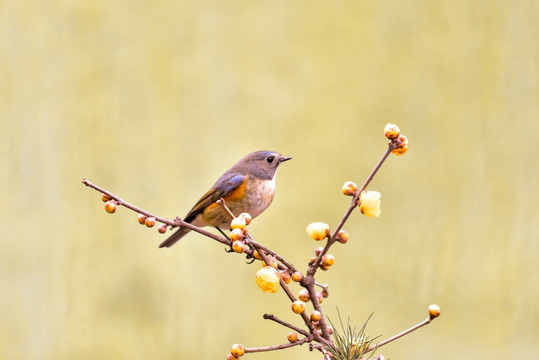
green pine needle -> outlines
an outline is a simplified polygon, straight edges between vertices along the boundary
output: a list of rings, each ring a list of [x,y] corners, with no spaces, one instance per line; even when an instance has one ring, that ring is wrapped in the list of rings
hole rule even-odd
[[[348,317],[346,326],[344,326],[338,307],[337,309],[338,315],[342,331],[343,332],[337,331],[337,330],[330,318],[329,320],[334,330],[333,336],[334,338],[334,346],[327,346],[326,350],[332,354],[334,360],[349,360],[370,359],[376,350],[377,348],[370,351],[371,355],[367,357],[363,357],[367,353],[366,351],[371,345],[374,340],[379,337],[371,339],[365,334],[365,329],[368,322],[373,314],[370,315],[358,332],[355,327],[351,327],[349,318]]]

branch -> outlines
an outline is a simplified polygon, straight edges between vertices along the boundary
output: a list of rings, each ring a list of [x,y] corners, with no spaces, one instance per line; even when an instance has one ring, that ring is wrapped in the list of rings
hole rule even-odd
[[[223,237],[214,234],[210,232],[184,221],[178,217],[177,217],[172,221],[168,219],[155,215],[149,212],[135,206],[123,200],[119,197],[108,191],[92,183],[86,179],[82,179],[83,184],[92,188],[102,193],[115,200],[118,204],[127,208],[133,211],[146,216],[155,218],[159,222],[163,223],[172,227],[176,227],[180,226],[188,228],[192,230],[215,240],[226,245],[230,245],[230,241]]]
[[[270,351],[279,350],[292,347],[301,345],[312,340],[309,336],[309,338],[306,337],[293,343],[289,343],[283,344],[264,347],[250,348],[245,348],[245,353],[249,353],[264,352]]]
[[[367,353],[378,348],[383,346],[404,336],[428,324],[430,324],[435,317],[431,316],[430,317],[421,322],[402,332],[393,336],[374,345],[365,350],[365,353]]]
[[[291,329],[307,337],[312,337],[312,335],[308,332],[295,326],[284,321],[276,317],[274,314],[264,314],[263,317],[265,319],[271,320]]]

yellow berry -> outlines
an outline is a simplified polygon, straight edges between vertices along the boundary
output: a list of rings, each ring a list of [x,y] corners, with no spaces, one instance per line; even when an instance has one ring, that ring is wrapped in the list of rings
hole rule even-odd
[[[106,202],[112,199],[111,197],[106,194],[102,193],[101,198],[103,202]]]
[[[343,244],[346,244],[349,238],[349,234],[344,230],[340,230],[337,235],[336,240],[337,241]]]
[[[237,217],[233,219],[230,226],[231,226],[231,229],[239,229],[243,230],[246,226],[246,222],[245,218],[241,217]]]
[[[141,214],[139,214],[137,219],[140,224],[143,225],[145,224],[145,221],[147,217],[145,215]]]
[[[301,301],[297,300],[293,302],[291,307],[293,312],[297,314],[300,314],[304,312],[305,310],[305,304]]]
[[[313,310],[310,316],[311,321],[319,321],[321,318],[321,313],[319,311],[315,310]]]
[[[243,230],[238,228],[234,229],[233,229],[230,234],[230,238],[232,241],[241,240],[243,239],[244,235]]]
[[[161,224],[158,228],[158,232],[162,234],[164,234],[167,230],[167,225],[165,224]]]
[[[314,240],[318,241],[322,240],[331,234],[330,233],[329,225],[325,223],[321,222],[313,222],[307,226],[306,230],[309,236]]]
[[[287,336],[289,342],[291,343],[295,343],[298,339],[298,333],[294,331],[290,331]]]
[[[303,279],[303,275],[299,272],[294,272],[291,276],[291,277],[294,282],[298,282],[302,280]]]
[[[327,266],[331,266],[335,263],[335,259],[333,255],[329,254],[327,254],[322,257],[322,259],[321,264]]]
[[[107,212],[112,214],[115,213],[116,209],[117,209],[117,205],[115,201],[114,200],[110,200],[105,203],[105,209]]]
[[[280,278],[276,269],[270,266],[266,266],[261,269],[255,274],[255,280],[260,289],[264,292],[269,292],[274,293],[278,291]]]
[[[310,296],[308,290],[306,289],[301,289],[298,294],[298,298],[302,301],[304,302],[308,302],[310,300]]]
[[[360,212],[370,217],[379,217],[381,212],[380,205],[381,207],[381,194],[376,191],[363,191],[360,196],[359,203]]]
[[[241,344],[233,344],[231,348],[231,354],[236,357],[240,357],[245,353],[245,349],[243,345]]]
[[[345,182],[342,188],[343,194],[349,196],[354,196],[356,195],[358,191],[358,187],[357,186],[354,182],[348,181],[346,182]]]
[[[152,227],[155,225],[156,221],[157,220],[153,217],[148,217],[147,219],[146,217],[145,224],[146,226],[151,228]]]
[[[389,140],[396,139],[400,134],[400,130],[398,126],[390,123],[387,123],[384,129],[384,134]]]
[[[239,217],[241,217],[245,219],[246,225],[249,225],[251,223],[252,219],[251,215],[248,213],[244,212],[239,215]]]
[[[233,242],[232,246],[233,250],[237,253],[243,253],[244,251],[244,242],[240,240],[237,240]]]
[[[317,292],[316,295],[318,299],[319,303],[322,303],[323,302],[323,298],[321,293],[319,292]]]
[[[441,311],[440,307],[437,305],[434,304],[430,305],[428,309],[429,315],[431,319],[438,317],[440,315]]]

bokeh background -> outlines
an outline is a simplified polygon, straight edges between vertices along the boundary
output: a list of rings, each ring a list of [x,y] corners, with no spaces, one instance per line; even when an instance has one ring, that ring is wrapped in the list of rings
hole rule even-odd
[[[250,226],[254,236],[304,270],[315,245],[303,230],[311,221],[324,221],[335,227],[350,201],[340,193],[344,181],[362,183],[385,149],[384,124],[397,123],[410,141],[410,151],[402,157],[391,156],[369,188],[382,192],[382,217],[373,220],[355,212],[345,227],[352,240],[332,249],[337,264],[317,278],[330,285],[330,296],[323,305],[328,315],[337,322],[337,309],[359,327],[372,312],[367,334],[386,338],[426,318],[429,303],[441,305],[443,315],[430,325],[380,350],[392,359],[529,358],[539,357],[539,236],[537,136],[539,132],[539,3],[535,1],[423,1],[135,1],[4,1],[0,6],[0,85],[2,224],[0,248],[0,359],[224,359],[231,344],[239,342],[249,347],[286,343],[286,329],[261,318],[266,311],[300,326],[283,293],[263,294],[252,281],[258,265],[246,265],[240,255],[227,255],[219,244],[193,233],[171,249],[157,249],[164,236],[138,225],[135,214],[121,207],[114,216],[105,212],[98,193],[80,184],[85,177],[135,204],[166,217],[182,216],[223,172],[245,154],[258,149],[273,149],[295,159],[279,168],[276,197],[270,209]],[[248,355],[253,359],[320,359],[305,346],[275,353]]]

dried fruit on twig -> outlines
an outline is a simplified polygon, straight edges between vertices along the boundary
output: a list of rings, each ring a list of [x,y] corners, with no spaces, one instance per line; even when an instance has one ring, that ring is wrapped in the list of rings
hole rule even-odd
[[[166,233],[167,229],[167,225],[165,224],[161,224],[158,228],[158,232],[162,234]]]
[[[431,319],[435,318],[439,316],[441,312],[441,310],[439,306],[435,304],[431,304],[428,309],[429,315]]]
[[[139,214],[137,218],[138,222],[142,225],[146,224],[145,223],[146,218],[148,217],[142,214]]]
[[[231,229],[239,229],[243,230],[246,226],[246,219],[242,217],[237,217],[233,219],[230,226],[231,226]]]
[[[297,314],[300,314],[304,312],[305,310],[305,304],[301,301],[297,300],[293,302],[291,307],[293,312]]]
[[[147,217],[145,220],[145,225],[150,228],[154,226],[156,222],[156,219],[153,217]]]
[[[241,344],[233,344],[231,348],[231,354],[236,357],[241,357],[245,353],[245,349],[243,345]]]
[[[117,205],[115,201],[114,200],[110,200],[105,203],[105,209],[107,212],[112,214],[115,213],[116,209],[117,209]]]
[[[298,333],[294,331],[290,331],[287,335],[287,338],[290,343],[295,343],[298,339]]]
[[[346,182],[345,182],[342,188],[343,194],[349,196],[354,196],[356,195],[358,191],[358,187],[357,186],[354,182],[348,181]]]
[[[390,123],[389,123],[385,126],[384,130],[384,134],[389,140],[396,139],[400,134],[400,130],[398,126]]]

